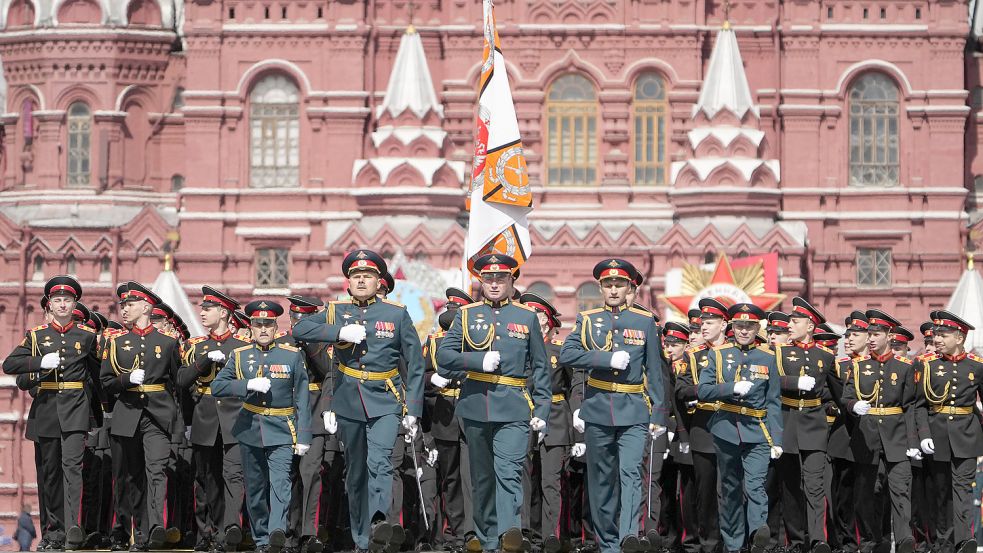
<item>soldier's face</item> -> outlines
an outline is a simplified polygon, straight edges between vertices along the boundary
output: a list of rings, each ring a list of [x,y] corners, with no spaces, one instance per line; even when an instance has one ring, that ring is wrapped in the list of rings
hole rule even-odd
[[[277,326],[275,321],[267,319],[262,319],[251,322],[250,328],[254,341],[261,346],[266,346],[273,342],[277,330]]]
[[[689,341],[690,346],[698,346],[704,344],[706,341],[702,334],[702,330],[694,330],[696,331],[691,331]]]
[[[666,354],[669,359],[674,361],[682,358],[687,346],[687,342],[673,340],[673,341],[665,343]]]
[[[510,273],[489,273],[481,275],[481,284],[482,296],[486,299],[493,302],[501,301],[512,296],[513,292],[513,279]]]
[[[773,332],[768,332],[768,339],[771,346],[781,345],[785,345],[790,343],[790,332]]]
[[[72,318],[73,312],[76,306],[76,302],[73,296],[65,294],[59,294],[49,299],[49,310],[55,319],[60,320],[69,320]]]
[[[367,270],[357,270],[349,273],[349,291],[354,298],[361,301],[374,297],[379,292],[380,279],[378,274],[373,271]]]
[[[141,300],[133,300],[125,303],[122,315],[123,321],[132,325],[138,321],[143,317],[149,317],[152,308],[149,302]]]
[[[934,342],[934,336],[932,341],[926,340],[924,346],[923,353],[936,353],[937,349]]]
[[[759,323],[752,321],[735,321],[732,325],[734,332],[734,337],[736,342],[741,345],[749,345],[753,343],[760,327]]]
[[[846,347],[851,353],[858,354],[862,353],[868,346],[868,332],[850,331],[846,337]]]
[[[203,327],[210,330],[217,328],[223,321],[227,321],[229,316],[228,310],[217,306],[202,306],[200,313],[200,319]]]
[[[627,279],[619,278],[609,278],[604,280],[600,284],[601,291],[606,306],[611,307],[618,307],[629,304],[629,295],[633,292],[632,287]]]
[[[549,318],[546,313],[540,311],[536,311],[537,319],[539,323],[541,331],[541,333],[545,338],[551,331],[549,324]]]
[[[965,340],[965,336],[960,332],[953,330],[942,330],[936,332],[934,336],[934,340],[937,351],[946,355],[954,355],[962,352]]]
[[[719,339],[725,327],[725,322],[722,318],[713,317],[703,319],[701,323],[701,328],[700,332],[705,342],[714,343]]]
[[[889,348],[889,338],[890,334],[888,332],[881,330],[873,330],[868,333],[868,346],[871,352],[880,355],[886,353]]]
[[[806,317],[791,317],[789,325],[790,335],[791,339],[797,341],[803,341],[814,332],[815,328],[813,321]]]

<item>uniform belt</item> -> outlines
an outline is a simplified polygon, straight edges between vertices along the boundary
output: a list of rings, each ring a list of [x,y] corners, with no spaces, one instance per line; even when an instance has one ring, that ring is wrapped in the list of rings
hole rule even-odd
[[[397,368],[384,372],[377,372],[353,369],[343,364],[339,364],[339,370],[347,376],[365,381],[383,381],[391,379],[399,375],[398,368]]]
[[[696,406],[697,409],[708,411],[718,411],[718,402],[698,402]]]
[[[294,407],[282,408],[276,408],[262,407],[247,403],[243,403],[243,407],[248,411],[256,414],[268,416],[292,416],[294,413]]]
[[[211,395],[212,393],[210,386],[198,386],[196,389],[197,393],[204,395]]]
[[[767,411],[763,409],[758,409],[742,406],[722,402],[718,402],[719,410],[733,413],[743,415],[759,418],[766,417]]]
[[[566,398],[564,394],[560,393],[562,394],[553,394],[552,399],[552,403],[559,403],[563,402]]]
[[[39,383],[40,390],[53,390],[76,389],[83,389],[84,383],[80,381],[64,381],[62,382],[43,382]]]
[[[470,371],[466,373],[468,379],[492,384],[499,384],[507,386],[525,388],[527,380],[526,378],[512,377],[507,376],[481,373]]]
[[[939,406],[931,406],[930,409],[932,413],[954,415],[970,415],[974,414],[974,407]]]
[[[317,392],[321,391],[321,384],[317,383],[309,383],[308,387],[310,392]]]
[[[827,415],[826,418],[828,424],[834,424],[837,418],[836,416],[831,416]]]
[[[143,393],[158,392],[165,392],[166,388],[164,384],[147,384],[145,385],[140,385],[132,387],[126,389],[127,392],[139,392]]]
[[[781,400],[782,405],[792,408],[799,409],[819,407],[823,404],[821,398],[799,399],[789,398],[782,395]]]
[[[604,391],[613,392],[635,394],[642,394],[645,390],[644,384],[634,384],[618,383],[595,379],[592,377],[588,377],[587,385]]]
[[[448,388],[441,388],[437,390],[439,394],[447,397],[451,397],[458,398],[460,394],[460,388],[454,388],[450,389]]]
[[[899,415],[903,414],[903,409],[900,407],[873,407],[868,411],[868,415],[882,416]]]

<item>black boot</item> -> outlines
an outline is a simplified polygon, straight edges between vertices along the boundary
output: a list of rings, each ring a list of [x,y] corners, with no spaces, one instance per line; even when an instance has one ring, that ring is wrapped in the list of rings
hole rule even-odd
[[[280,553],[283,549],[286,542],[286,536],[283,530],[278,528],[271,532],[269,538],[269,553]]]
[[[763,525],[755,531],[753,536],[752,536],[750,552],[753,553],[763,553],[770,540],[770,530],[767,525]]]

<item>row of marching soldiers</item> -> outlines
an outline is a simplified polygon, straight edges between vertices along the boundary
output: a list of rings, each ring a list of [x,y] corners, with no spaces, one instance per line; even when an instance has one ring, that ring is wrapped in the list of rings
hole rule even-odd
[[[835,358],[836,341],[819,310],[797,297],[790,313],[766,312],[752,304],[704,298],[685,324],[665,323],[633,299],[642,277],[630,262],[608,258],[593,268],[605,305],[578,314],[572,332],[559,341],[560,315],[545,298],[516,292],[517,262],[505,255],[485,255],[474,262],[481,302],[453,288],[438,331],[421,345],[406,308],[384,298],[395,284],[380,255],[357,249],[341,265],[352,298],[325,304],[314,298],[290,297],[290,330],[276,326],[284,307],[270,298],[245,305],[211,287],[203,287],[201,321],[209,334],[191,339],[181,319],[150,290],[132,281],[118,287],[121,323],[109,321],[81,305],[82,286],[70,276],[49,280],[42,301],[48,319],[31,330],[2,366],[34,397],[26,434],[36,443],[43,550],[102,548],[142,551],[187,546],[199,551],[393,551],[434,547],[458,551],[678,551],[686,553],[776,549],[818,552],[889,551],[911,553],[916,547],[972,553],[973,487],[977,455],[983,455],[983,427],[977,401],[980,359],[963,351],[970,324],[943,310],[922,327],[927,351],[914,361],[906,356],[913,335],[882,310],[855,311],[846,319],[845,358]]]

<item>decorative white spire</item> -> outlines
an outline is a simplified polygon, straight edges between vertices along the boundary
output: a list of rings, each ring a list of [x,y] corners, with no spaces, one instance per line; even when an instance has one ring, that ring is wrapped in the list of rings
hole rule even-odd
[[[950,311],[975,327],[977,330],[970,331],[966,339],[965,347],[967,351],[983,352],[983,278],[975,269],[972,264],[972,256],[967,269],[963,273],[947,305],[946,310]]]
[[[179,281],[176,274],[170,267],[166,267],[158,276],[151,288],[185,323],[191,336],[200,336],[205,334],[204,327],[200,324],[199,310],[194,307]]]
[[[693,108],[693,119],[702,110],[708,119],[713,119],[718,112],[728,110],[741,120],[749,109],[757,117],[759,116],[758,107],[754,105],[744,68],[735,33],[731,28],[729,22],[725,22],[717,36],[711,56],[706,76],[703,83],[698,102]]]
[[[443,109],[437,98],[420,36],[411,25],[402,37],[388,85],[384,101],[377,109],[376,117],[381,117],[387,110],[392,118],[396,118],[409,108],[421,120],[429,111],[435,112],[438,117],[443,117]]]

